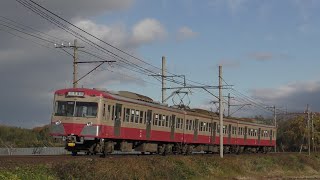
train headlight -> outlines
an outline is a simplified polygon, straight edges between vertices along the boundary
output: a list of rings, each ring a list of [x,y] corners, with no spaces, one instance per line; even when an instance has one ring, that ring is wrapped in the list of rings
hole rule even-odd
[[[61,123],[60,119],[59,121],[56,121],[55,124],[57,125],[61,124]]]
[[[92,122],[88,122],[86,125],[88,126],[92,126]]]

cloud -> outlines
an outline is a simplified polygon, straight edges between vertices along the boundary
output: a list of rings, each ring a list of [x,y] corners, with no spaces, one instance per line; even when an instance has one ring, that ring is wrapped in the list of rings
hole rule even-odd
[[[185,26],[183,27],[182,27],[178,30],[177,35],[177,39],[180,40],[184,40],[196,37],[199,34],[195,32],[190,28]]]
[[[254,52],[256,53],[252,53],[248,55],[249,57],[250,58],[251,58],[258,61],[268,61],[277,59],[282,60],[286,60],[290,58],[293,58],[285,54],[277,54],[269,52]]]
[[[240,62],[227,59],[222,59],[217,63],[218,67],[220,65],[224,67],[225,68],[235,68],[240,67]]]
[[[149,43],[156,40],[160,40],[166,37],[167,33],[164,27],[158,20],[150,18],[148,18],[139,22],[133,27],[132,34],[132,42],[135,44]]]
[[[36,2],[55,13],[64,18],[68,20],[80,18],[81,19],[86,19],[105,14],[110,13],[108,14],[126,10],[132,7],[134,3],[134,0],[120,0],[122,1],[114,0],[89,0],[91,1],[83,0],[72,1],[56,0],[36,0]],[[39,30],[47,29],[51,29],[53,26],[27,8],[15,1],[5,0],[1,3],[0,9],[1,15],[9,18],[14,19],[34,27]]]
[[[274,56],[272,53],[266,52],[255,52],[257,53],[253,53],[248,56],[258,61],[264,61],[271,60],[275,57]]]
[[[0,124],[5,124],[26,127],[31,127],[49,123],[52,109],[53,92],[57,89],[65,88],[71,86],[72,76],[72,57],[67,55],[60,49],[55,49],[52,43],[47,43],[25,35],[20,34],[24,39],[19,38],[0,30],[0,76],[1,88],[0,98],[3,103],[0,104]],[[135,24],[131,27],[127,27],[121,22],[106,24],[97,23],[92,20],[92,16],[96,16],[100,14],[119,11],[131,7],[132,0],[117,1],[113,0],[109,1],[100,0],[86,1],[82,0],[74,4],[73,9],[70,2],[54,1],[44,0],[43,4],[49,9],[59,10],[59,14],[71,21],[78,26],[100,38],[114,45],[131,53],[135,53],[138,48],[146,44],[154,42],[162,39],[166,33],[165,29],[161,23],[154,19],[143,19]],[[74,37],[68,34],[64,31],[43,20],[13,1],[6,1],[0,5],[0,9],[4,16],[22,23],[52,36],[58,37],[54,40],[58,43],[62,40],[73,42]],[[128,84],[140,86],[145,86],[145,82],[135,73],[130,72],[126,69],[117,65],[126,65],[118,61],[113,68],[106,64],[80,82],[79,86],[90,87],[108,87],[115,84]],[[79,44],[85,47],[83,50],[93,52],[108,59],[113,60],[112,58],[94,48],[78,39]],[[79,65],[79,78],[96,66],[90,65]],[[97,60],[80,52],[79,53],[79,60]],[[100,45],[107,48],[114,53],[120,53],[100,42],[96,41]],[[50,48],[46,48],[38,44],[33,44],[31,40],[40,43]],[[135,59],[126,57],[130,62],[139,63]],[[71,48],[65,50],[72,52]]]
[[[243,8],[244,4],[245,4],[249,1],[247,0],[227,0],[226,3],[227,3],[227,7],[230,9],[233,14],[237,12],[242,8]]]
[[[223,8],[227,9],[232,15],[238,14],[237,13],[242,10],[249,1],[247,0],[211,0],[213,1],[208,1],[208,6],[211,7],[215,9],[219,9]]]
[[[288,108],[289,111],[298,111],[302,112],[307,104],[311,106],[313,111],[320,112],[320,104],[319,100],[320,96],[320,81],[306,81],[304,82],[294,82],[275,88],[267,88],[251,89],[251,93],[253,97],[258,99],[266,104],[275,105],[279,107]]]

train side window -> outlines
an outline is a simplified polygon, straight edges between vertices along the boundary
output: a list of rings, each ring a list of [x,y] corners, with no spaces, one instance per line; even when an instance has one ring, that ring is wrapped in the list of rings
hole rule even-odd
[[[165,126],[166,116],[164,114],[162,117],[162,126]]]
[[[156,114],[154,116],[154,125],[156,126],[158,124],[158,120],[159,116],[160,115]]]
[[[223,127],[223,134],[226,134],[227,130],[227,128],[225,124]]]
[[[179,126],[179,124],[180,118],[177,118],[176,123],[176,130]]]
[[[131,117],[130,122],[134,122],[134,120],[135,110],[131,109]]]
[[[190,126],[191,124],[190,130],[194,130],[194,120],[189,120],[191,121]]]
[[[111,114],[112,120],[114,120],[115,114],[115,110],[113,105],[112,108],[112,116]]]
[[[107,120],[109,120],[110,116],[110,110],[111,106],[109,104],[107,110],[108,111],[107,114]]]
[[[103,111],[103,117],[105,117],[106,104],[104,104]]]
[[[138,123],[139,122],[139,118],[140,112],[139,110],[136,110],[135,115],[135,123]]]
[[[129,122],[130,116],[130,110],[131,109],[127,108],[125,110],[125,121],[128,122]]]
[[[182,130],[184,126],[184,119],[181,118],[181,121],[180,124],[181,122],[180,127]]]
[[[144,112],[142,111],[140,111],[140,119],[139,123],[142,124],[144,115]]]
[[[146,112],[147,113],[146,111],[144,114],[144,124],[146,124],[147,116]]]
[[[165,126],[168,127],[169,127],[169,116],[166,116],[166,121]]]
[[[156,125],[161,126],[162,119],[162,115],[160,114],[159,113],[159,117],[158,124]]]
[[[126,108],[124,108],[124,111],[123,122],[125,122],[126,116]]]
[[[189,128],[189,120],[187,118],[186,123],[186,130],[190,129]]]

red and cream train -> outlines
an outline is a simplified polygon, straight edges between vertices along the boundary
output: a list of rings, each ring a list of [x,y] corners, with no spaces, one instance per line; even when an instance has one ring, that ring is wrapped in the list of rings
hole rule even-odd
[[[70,151],[75,155],[78,151],[84,151],[88,153],[100,153],[103,155],[110,153],[116,150],[127,152],[135,150],[144,153],[146,152],[164,154],[174,153],[187,154],[201,151],[214,153],[219,151],[219,118],[218,114],[199,109],[181,109],[160,104],[145,96],[125,91],[113,92],[96,89],[76,88],[57,90],[54,96],[54,111],[50,131],[51,135],[57,138],[63,138],[66,143],[66,149]],[[243,121],[241,119],[225,117],[224,120],[223,132],[224,152],[239,153],[244,151],[257,152],[266,152],[270,151],[275,147],[276,141],[276,128],[272,126]]]

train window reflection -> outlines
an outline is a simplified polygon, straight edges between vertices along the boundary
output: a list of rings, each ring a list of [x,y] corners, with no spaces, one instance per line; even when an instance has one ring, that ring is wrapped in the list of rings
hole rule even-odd
[[[58,116],[78,117],[96,117],[97,115],[98,104],[97,103],[89,102],[83,102],[65,101],[57,101],[56,104],[56,110],[55,115]]]
[[[76,102],[75,117],[96,117],[97,115],[97,110],[98,106],[97,103],[89,102]]]

